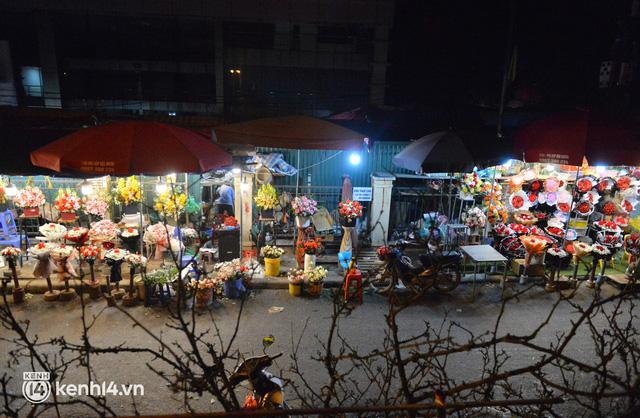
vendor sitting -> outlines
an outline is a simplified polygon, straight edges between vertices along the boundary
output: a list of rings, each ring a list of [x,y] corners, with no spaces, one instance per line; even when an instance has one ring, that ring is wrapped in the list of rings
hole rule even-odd
[[[226,215],[230,216],[234,216],[234,189],[228,185],[224,184],[219,187],[217,191],[219,196],[215,201],[217,205],[217,213]]]

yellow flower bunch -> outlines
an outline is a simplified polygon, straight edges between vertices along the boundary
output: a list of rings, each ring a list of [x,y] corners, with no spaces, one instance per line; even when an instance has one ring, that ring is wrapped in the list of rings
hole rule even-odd
[[[5,185],[1,177],[0,179],[0,204],[4,204],[6,201],[5,189]]]
[[[177,215],[183,211],[187,201],[187,197],[185,193],[181,193],[177,190],[168,190],[159,194],[155,201],[154,207],[156,211],[162,214],[167,215]]]
[[[140,184],[138,180],[135,176],[130,176],[125,179],[123,178],[118,179],[116,186],[116,198],[121,204],[128,205],[135,202],[140,202],[141,198],[141,191]]]
[[[256,206],[262,209],[266,210],[273,209],[278,203],[278,198],[276,189],[270,184],[264,183],[258,190],[256,195],[254,199]]]

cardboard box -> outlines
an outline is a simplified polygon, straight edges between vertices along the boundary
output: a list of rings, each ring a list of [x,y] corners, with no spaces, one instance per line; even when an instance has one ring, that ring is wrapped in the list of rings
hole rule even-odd
[[[528,268],[527,273],[528,276],[537,276],[541,277],[545,275],[545,270],[543,264],[535,264],[531,263]],[[519,276],[524,273],[524,269],[525,263],[524,259],[513,259],[511,263],[511,270],[515,275]]]

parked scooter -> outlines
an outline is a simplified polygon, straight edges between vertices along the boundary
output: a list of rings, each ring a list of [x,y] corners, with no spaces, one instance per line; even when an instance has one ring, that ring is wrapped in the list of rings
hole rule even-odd
[[[246,380],[249,382],[251,392],[247,395],[243,408],[248,409],[288,409],[284,400],[283,383],[281,379],[272,375],[266,369],[272,365],[274,360],[284,355],[280,353],[274,356],[267,355],[248,358],[238,365],[230,377],[230,382],[233,387]]]

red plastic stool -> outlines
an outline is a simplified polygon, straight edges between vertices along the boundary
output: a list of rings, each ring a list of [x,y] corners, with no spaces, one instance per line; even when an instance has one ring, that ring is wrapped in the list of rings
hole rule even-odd
[[[362,280],[362,274],[359,269],[353,269],[349,270],[349,272],[346,276],[343,288],[344,290],[344,299],[345,303],[349,302],[349,301],[354,295],[357,296],[358,303],[361,304],[363,303]],[[355,292],[352,293],[352,288],[355,284]]]

